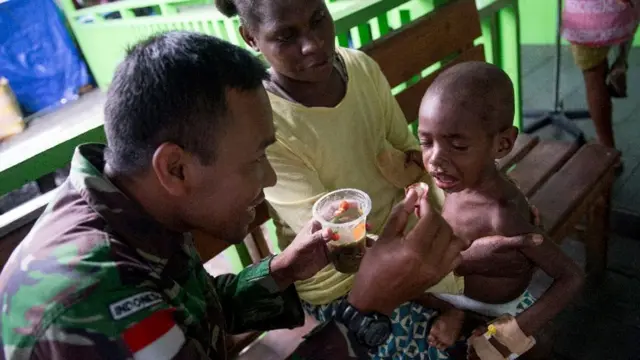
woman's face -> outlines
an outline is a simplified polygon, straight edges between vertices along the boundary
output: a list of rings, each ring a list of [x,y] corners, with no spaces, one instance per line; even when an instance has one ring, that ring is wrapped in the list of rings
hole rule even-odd
[[[261,52],[276,72],[294,80],[306,82],[320,82],[328,79],[332,72],[335,47],[335,33],[333,21],[324,0],[268,0],[263,2],[260,13],[261,23],[242,29],[243,36],[248,43]]]

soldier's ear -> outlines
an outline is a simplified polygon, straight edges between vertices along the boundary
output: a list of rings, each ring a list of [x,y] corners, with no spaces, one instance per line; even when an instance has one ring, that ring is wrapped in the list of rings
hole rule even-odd
[[[185,166],[191,156],[179,146],[172,143],[168,142],[160,145],[155,152],[152,161],[152,167],[158,180],[164,189],[170,194],[176,196],[184,195],[187,190],[185,182]]]

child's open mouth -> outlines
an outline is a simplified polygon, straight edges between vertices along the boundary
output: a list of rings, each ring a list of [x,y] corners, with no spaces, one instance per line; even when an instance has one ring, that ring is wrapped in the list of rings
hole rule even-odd
[[[456,178],[443,173],[433,173],[432,176],[434,179],[436,184],[440,189],[447,190],[453,189],[455,187],[459,184],[459,180]]]

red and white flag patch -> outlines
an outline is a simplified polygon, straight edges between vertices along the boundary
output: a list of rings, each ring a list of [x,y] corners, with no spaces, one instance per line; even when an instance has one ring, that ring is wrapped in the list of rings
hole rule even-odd
[[[165,309],[156,312],[126,330],[123,335],[124,340],[130,350],[133,354],[135,360],[168,360],[173,358],[179,351],[186,341],[184,334],[181,329],[175,322],[173,315],[174,309]]]

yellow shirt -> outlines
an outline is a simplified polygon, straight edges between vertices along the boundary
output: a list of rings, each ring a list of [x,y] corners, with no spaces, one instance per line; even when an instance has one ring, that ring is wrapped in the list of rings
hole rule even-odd
[[[359,189],[369,194],[372,200],[372,209],[367,221],[373,226],[372,232],[376,234],[383,228],[393,206],[404,198],[404,187],[417,180],[391,181],[393,174],[384,174],[386,169],[404,169],[404,157],[396,154],[412,149],[419,150],[419,144],[409,130],[403,113],[391,93],[390,86],[376,62],[361,51],[342,48],[337,48],[344,61],[348,76],[346,95],[336,107],[306,107],[269,93],[276,129],[276,143],[267,149],[267,155],[278,176],[277,185],[264,191],[271,207],[280,247],[285,248],[312,216],[311,209],[315,201],[327,192],[346,187]],[[353,275],[339,273],[330,264],[311,279],[295,283],[301,299],[315,305],[326,304],[348,293],[352,286]],[[403,163],[381,165],[380,154],[391,152],[397,156],[390,157]],[[422,173],[419,178],[430,183],[429,177]]]

